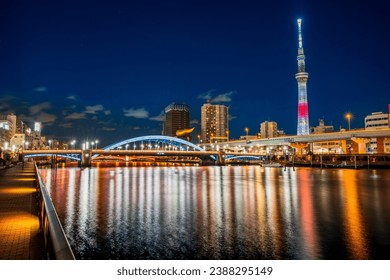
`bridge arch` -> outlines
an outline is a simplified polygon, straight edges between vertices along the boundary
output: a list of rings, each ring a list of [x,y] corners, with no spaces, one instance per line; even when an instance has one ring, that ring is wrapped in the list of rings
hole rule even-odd
[[[49,156],[61,157],[68,158],[74,160],[81,161],[81,158],[78,157],[74,155],[68,154],[27,154],[29,155],[24,155],[24,158],[42,157],[51,157]]]
[[[103,148],[103,150],[110,150],[117,149],[121,147],[125,147],[129,144],[128,149],[141,150],[149,150],[162,149],[160,150],[168,149],[172,149],[178,148],[183,150],[192,148],[195,151],[205,151],[204,149],[192,143],[179,138],[172,137],[168,136],[156,135],[152,135],[150,136],[144,136],[127,139],[110,145]],[[136,144],[140,142],[142,144]]]
[[[238,159],[239,160],[259,160],[262,158],[259,156],[243,155],[227,155],[225,158],[226,161]]]

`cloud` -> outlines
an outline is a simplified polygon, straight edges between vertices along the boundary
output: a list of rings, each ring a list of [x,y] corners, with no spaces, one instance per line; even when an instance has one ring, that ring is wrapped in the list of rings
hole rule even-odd
[[[66,99],[73,100],[77,100],[76,96],[74,95],[70,95],[66,97]]]
[[[36,121],[34,117],[29,116],[22,114],[21,114],[17,116],[25,122],[30,122],[32,123]]]
[[[57,118],[55,115],[46,113],[44,112],[40,112],[39,114],[34,117],[37,121],[41,122],[48,125],[52,124]]]
[[[161,122],[165,120],[165,115],[164,111],[161,111],[159,115],[152,117],[150,117],[150,120],[156,121],[160,121]]]
[[[211,100],[211,102],[216,103],[224,103],[231,102],[232,100],[231,95],[235,94],[234,93],[234,91],[232,91],[222,94],[220,94],[215,97]]]
[[[3,112],[0,113],[5,113],[4,111],[7,110],[12,106],[7,102],[14,100],[12,99],[16,99],[15,98],[14,96],[4,96],[0,97],[0,110],[2,110]]]
[[[9,104],[3,103],[1,104],[0,105],[0,110],[5,110],[9,108],[10,107]]]
[[[104,113],[106,115],[111,115],[111,111],[109,110],[105,110]]]
[[[229,115],[229,121],[236,119],[237,117],[230,114]]]
[[[58,126],[65,128],[72,128],[73,127],[72,123],[63,123],[65,124],[61,124]]]
[[[227,103],[232,101],[231,95],[232,96],[235,92],[236,91],[225,92],[227,93],[220,94],[214,97],[213,96],[216,91],[215,89],[211,89],[206,92],[199,95],[198,96],[199,99],[201,99],[209,100],[213,103]]]
[[[34,88],[33,90],[36,92],[46,92],[48,90],[47,87],[45,87],[41,86],[41,87]]]
[[[75,112],[65,117],[65,119],[74,120],[81,119],[85,119],[86,117],[85,113],[84,112],[82,113],[77,113]]]
[[[117,128],[109,127],[103,127],[102,130],[105,131],[115,131],[116,129]]]
[[[150,113],[143,108],[131,108],[129,109],[124,109],[123,108],[124,116],[128,117],[141,118],[148,118]]]
[[[39,103],[41,104],[34,105],[29,108],[30,113],[34,115],[39,113],[43,111],[44,109],[48,109],[51,108],[51,104],[49,102],[45,102],[43,103]]]
[[[193,120],[192,121],[191,119],[190,124],[195,124],[195,125],[199,124],[199,121],[195,119]]]
[[[208,92],[202,93],[200,95],[199,94],[197,98],[200,99],[210,99],[212,98],[212,94],[217,90],[214,89],[209,89],[211,90],[206,91]]]
[[[104,109],[103,105],[99,104],[99,105],[90,106],[86,106],[86,110],[85,113],[90,114],[96,114],[100,111],[104,111]]]

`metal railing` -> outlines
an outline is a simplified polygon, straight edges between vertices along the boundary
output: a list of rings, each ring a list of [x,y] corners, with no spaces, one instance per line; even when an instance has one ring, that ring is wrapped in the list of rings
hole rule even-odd
[[[44,184],[38,171],[37,165],[35,163],[35,169],[37,180],[37,189],[40,195],[39,198],[39,213],[40,227],[43,232],[45,247],[48,259],[65,260],[75,260],[75,258],[59,219],[53,204],[46,187]]]

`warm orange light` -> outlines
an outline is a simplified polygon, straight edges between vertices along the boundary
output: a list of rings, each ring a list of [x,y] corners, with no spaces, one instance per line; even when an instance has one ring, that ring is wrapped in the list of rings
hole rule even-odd
[[[19,178],[15,180],[20,181],[25,181],[26,182],[35,181],[35,178]]]
[[[350,130],[350,123],[352,116],[352,114],[350,113],[346,113],[345,116],[346,120],[347,118],[348,124],[348,130]]]
[[[21,187],[17,187],[19,188],[8,188],[2,189],[0,190],[0,194],[30,194],[36,191],[35,190],[34,188]]]
[[[359,201],[358,186],[357,175],[356,170],[345,170],[343,178],[343,182],[345,195],[344,194],[345,200],[344,204],[345,206],[345,228],[347,239],[349,249],[353,259],[367,259],[368,257],[366,235],[363,224],[362,220],[362,216]]]

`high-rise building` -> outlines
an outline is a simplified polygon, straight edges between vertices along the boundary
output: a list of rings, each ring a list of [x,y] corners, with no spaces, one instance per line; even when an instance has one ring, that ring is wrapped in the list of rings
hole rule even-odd
[[[306,135],[310,134],[309,125],[308,105],[307,94],[307,86],[308,74],[305,70],[305,57],[303,47],[302,39],[301,24],[302,20],[298,18],[298,54],[297,58],[298,64],[298,71],[295,76],[298,84],[298,112],[297,131],[297,135]]]
[[[190,110],[188,106],[184,104],[180,104],[172,103],[165,108],[165,116],[163,134],[169,136],[175,137],[177,136],[181,137],[181,135],[176,132],[185,130],[190,129]]]
[[[12,114],[8,115],[7,114],[7,118],[11,124],[11,136],[12,138],[17,131],[17,119],[16,115]]]
[[[262,122],[260,126],[260,130],[261,138],[269,138],[276,137],[278,136],[278,132],[277,123],[273,121],[264,121],[266,122]]]
[[[1,154],[1,150],[7,150],[9,146],[10,140],[12,137],[11,133],[11,129],[12,125],[10,121],[5,118],[0,118],[0,152]]]
[[[203,105],[201,109],[201,139],[203,143],[211,143],[227,141],[229,132],[228,113],[228,107],[224,105],[213,105],[208,102]]]

